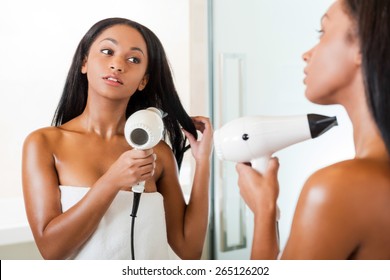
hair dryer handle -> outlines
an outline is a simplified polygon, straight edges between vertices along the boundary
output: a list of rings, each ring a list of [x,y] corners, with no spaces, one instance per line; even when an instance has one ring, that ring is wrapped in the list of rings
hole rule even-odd
[[[263,174],[264,174],[265,170],[266,171],[270,157],[266,156],[267,157],[263,157],[255,159],[251,161],[252,168],[253,168],[257,171]]]
[[[267,168],[270,159],[270,155],[269,157],[267,156],[268,157],[264,157],[256,159],[251,161],[252,168],[254,168],[254,169],[262,174],[264,174]],[[277,205],[276,221],[279,221],[280,217],[280,209]]]
[[[132,186],[132,191],[138,193],[143,193],[145,188],[144,185],[145,187],[145,181],[142,181],[136,184],[137,185]]]

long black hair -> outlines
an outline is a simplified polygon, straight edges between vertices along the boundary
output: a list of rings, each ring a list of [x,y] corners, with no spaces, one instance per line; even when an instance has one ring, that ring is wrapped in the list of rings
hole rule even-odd
[[[359,39],[362,56],[363,73],[367,100],[374,119],[382,135],[388,151],[390,151],[390,0],[343,0],[344,7],[355,23]]]
[[[143,37],[147,45],[148,59],[147,73],[149,78],[146,86],[141,92],[137,90],[130,99],[126,111],[126,118],[136,111],[142,109],[153,106],[159,108],[168,114],[163,120],[165,125],[164,138],[169,140],[179,168],[180,168],[185,151],[189,149],[189,145],[186,146],[186,139],[181,130],[181,126],[197,138],[197,133],[194,125],[191,119],[184,109],[181,103],[174,84],[169,63],[162,45],[157,36],[148,28],[136,22],[123,18],[109,18],[98,22],[92,26],[82,39],[77,47],[65,84],[61,98],[52,121],[52,125],[59,126],[80,115],[84,110],[86,106],[88,93],[88,81],[86,75],[81,73],[82,64],[84,60],[88,55],[91,46],[96,39],[104,30],[115,25],[127,25],[137,30]]]

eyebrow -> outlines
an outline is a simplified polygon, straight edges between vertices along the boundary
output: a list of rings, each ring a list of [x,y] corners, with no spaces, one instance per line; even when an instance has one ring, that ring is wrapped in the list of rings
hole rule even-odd
[[[115,39],[109,37],[104,39],[103,39],[99,42],[108,41],[109,41],[116,45],[118,45],[118,41]],[[144,55],[145,55],[141,48],[137,47],[131,47],[130,50],[134,51],[138,51],[142,53]]]
[[[326,12],[321,18],[321,24],[324,20],[325,19],[329,19],[329,16]]]

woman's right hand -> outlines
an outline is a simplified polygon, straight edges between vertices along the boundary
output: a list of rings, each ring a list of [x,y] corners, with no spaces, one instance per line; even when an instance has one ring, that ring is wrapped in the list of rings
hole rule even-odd
[[[244,163],[239,163],[235,166],[239,177],[238,180],[238,185],[240,189],[240,193],[246,203],[255,215],[264,212],[269,207],[276,209],[276,203],[279,193],[279,185],[277,177],[277,173],[279,168],[279,163],[277,158],[272,158],[269,162],[266,172],[262,174],[258,172],[250,166]]]
[[[148,179],[153,176],[155,168],[155,164],[156,156],[153,152],[153,149],[143,150],[139,150],[133,149],[125,152],[115,161],[104,175],[103,174],[104,180],[110,181],[110,184],[120,189],[126,188],[127,189],[136,184],[140,182]]]

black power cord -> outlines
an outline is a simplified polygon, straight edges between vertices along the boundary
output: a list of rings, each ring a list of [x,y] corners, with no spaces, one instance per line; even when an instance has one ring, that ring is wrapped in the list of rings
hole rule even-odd
[[[133,203],[132,212],[130,216],[132,217],[131,228],[131,248],[132,260],[135,260],[134,240],[134,230],[135,220],[139,205],[141,194],[140,192],[133,192],[134,194],[133,199]]]

